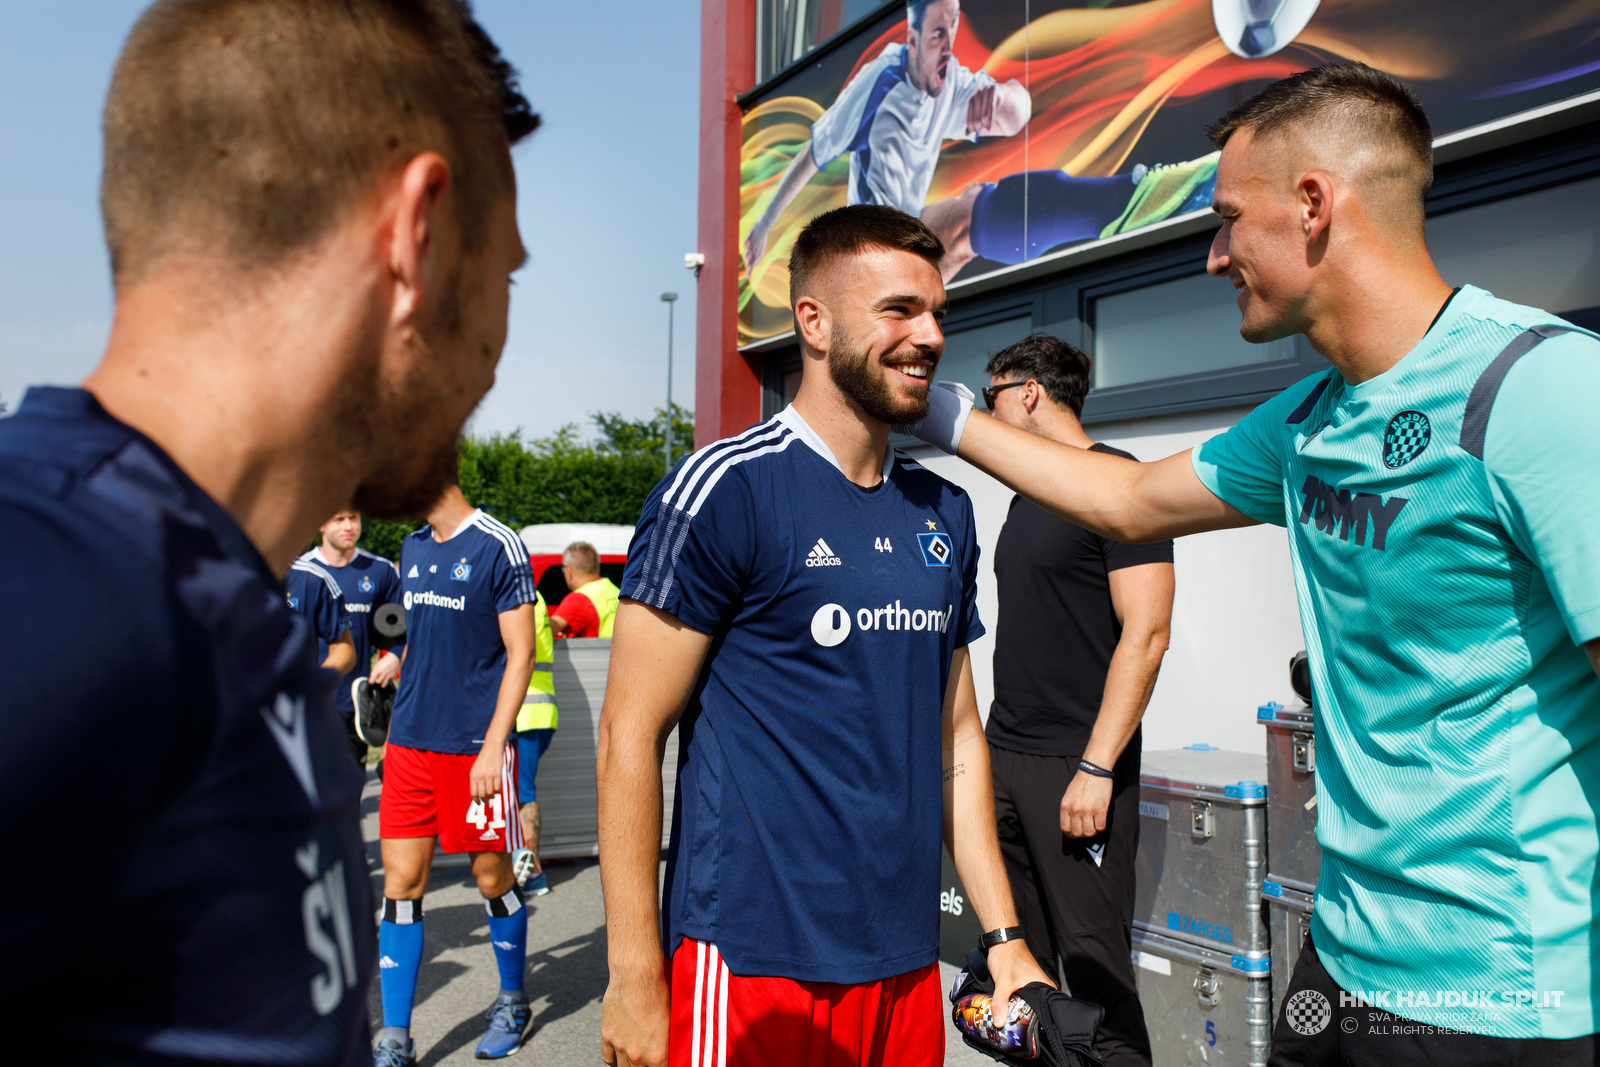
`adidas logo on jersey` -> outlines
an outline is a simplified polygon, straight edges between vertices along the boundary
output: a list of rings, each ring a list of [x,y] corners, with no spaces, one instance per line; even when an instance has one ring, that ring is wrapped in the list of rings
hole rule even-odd
[[[418,568],[414,563],[407,576],[409,578],[415,578],[419,577]]]
[[[823,539],[819,538],[804,561],[807,567],[832,566],[842,565],[842,560],[835,554]]]
[[[391,969],[398,968],[399,964],[390,957],[385,955],[380,958],[379,963],[380,969]]]

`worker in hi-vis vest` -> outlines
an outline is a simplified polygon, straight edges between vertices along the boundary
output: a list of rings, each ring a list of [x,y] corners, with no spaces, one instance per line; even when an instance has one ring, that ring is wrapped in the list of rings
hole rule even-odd
[[[591,543],[579,541],[565,548],[562,559],[562,572],[571,591],[550,614],[552,632],[558,637],[611,637],[621,591],[612,581],[601,576],[599,555]]]
[[[559,723],[553,676],[554,645],[551,623],[544,598],[536,593],[534,604],[536,630],[535,663],[523,704],[516,721],[519,815],[526,847],[516,853],[513,860],[514,875],[527,895],[542,895],[550,891],[538,855],[541,824],[535,777],[540,759],[550,743]]]

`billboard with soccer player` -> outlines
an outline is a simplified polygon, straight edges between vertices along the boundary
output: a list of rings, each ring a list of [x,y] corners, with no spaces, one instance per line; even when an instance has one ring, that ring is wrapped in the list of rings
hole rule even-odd
[[[1600,88],[1600,0],[1258,0],[917,0],[785,79],[744,114],[741,162],[739,328],[741,345],[791,329],[787,253],[804,222],[825,210],[851,203],[883,203],[921,216],[943,239],[949,252],[941,268],[947,283],[1209,207],[1217,162],[1203,127],[1275,79],[1329,62],[1362,61],[1403,78],[1418,92],[1439,135]]]

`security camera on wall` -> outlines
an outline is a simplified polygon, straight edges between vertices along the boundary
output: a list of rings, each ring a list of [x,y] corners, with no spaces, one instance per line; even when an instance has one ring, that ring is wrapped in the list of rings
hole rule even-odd
[[[1259,59],[1273,54],[1285,47],[1306,27],[1319,5],[1319,0],[1212,0],[1214,23],[1221,39],[1234,54],[1247,59]]]

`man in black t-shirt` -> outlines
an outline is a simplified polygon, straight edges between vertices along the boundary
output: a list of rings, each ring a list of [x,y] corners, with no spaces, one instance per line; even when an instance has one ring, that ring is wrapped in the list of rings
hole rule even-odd
[[[1049,972],[1058,956],[1071,995],[1100,1003],[1107,1010],[1098,1043],[1109,1067],[1151,1064],[1150,1043],[1132,972],[1131,945],[1141,743],[1139,726],[1167,646],[1174,586],[1172,541],[1133,546],[1109,541],[1018,497],[1014,497],[994,554],[999,606],[994,664],[994,699],[987,725],[1001,850],[1028,943]],[[1088,356],[1055,337],[1035,334],[993,356],[986,369],[992,380],[983,397],[993,416],[1015,426],[1070,445],[1135,460],[1129,454],[1091,440],[1078,421],[1092,371]]]

